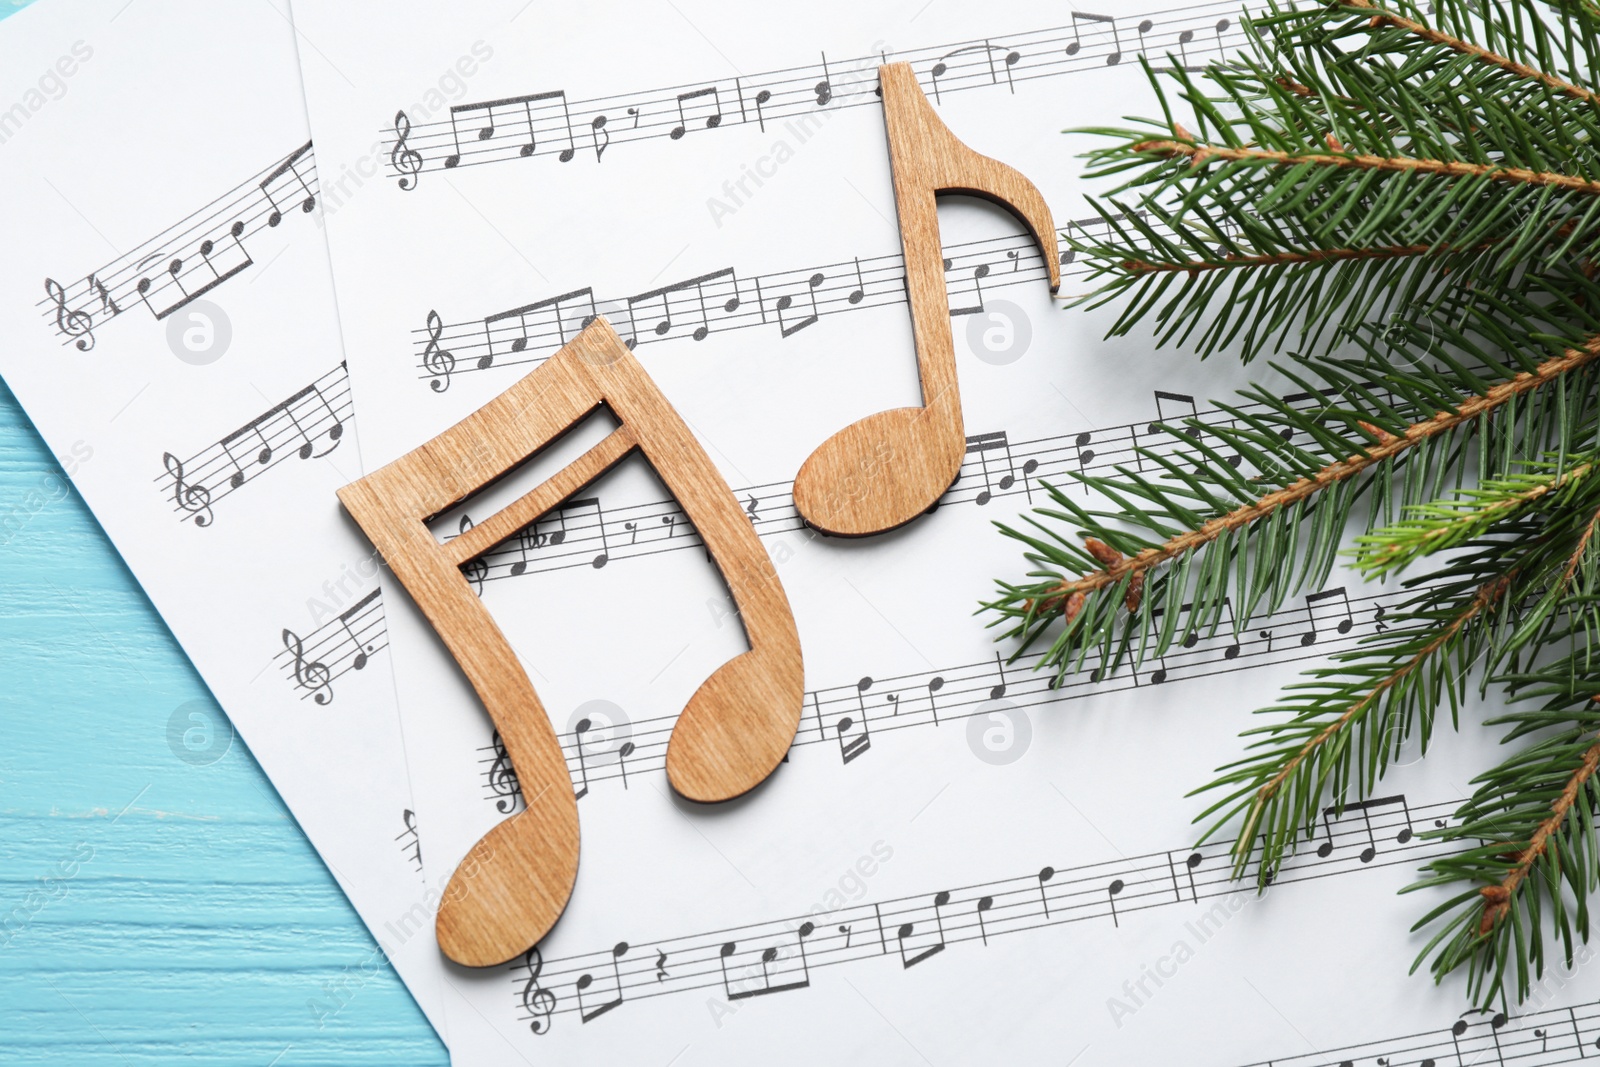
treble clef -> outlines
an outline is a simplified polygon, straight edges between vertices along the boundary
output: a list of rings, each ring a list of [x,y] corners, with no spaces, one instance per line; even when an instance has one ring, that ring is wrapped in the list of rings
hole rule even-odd
[[[163,462],[166,470],[173,478],[173,502],[194,519],[195,525],[202,527],[209,526],[213,520],[209,490],[203,485],[186,483],[182,462],[170,453],[164,453]]]
[[[442,331],[442,320],[436,311],[430,310],[427,317],[427,325],[429,340],[423,355],[423,365],[430,374],[435,376],[430,385],[433,391],[442,393],[448,388],[451,374],[455,368],[456,360],[452,353],[438,344]]]
[[[76,338],[76,346],[79,351],[88,351],[94,347],[95,341],[92,330],[93,321],[89,314],[81,310],[69,309],[66,305],[66,296],[63,287],[52,278],[47,277],[44,283],[47,294],[56,304],[55,322],[58,330],[68,338]]]
[[[402,109],[396,113],[394,123],[397,140],[391,152],[391,164],[400,176],[398,182],[400,189],[407,191],[415,189],[417,185],[417,174],[422,169],[423,161],[421,154],[405,144],[412,128],[411,122]]]
[[[530,1029],[536,1035],[542,1035],[549,1032],[552,1017],[557,1005],[557,998],[554,992],[541,986],[538,979],[542,969],[542,955],[536,946],[529,950],[523,958],[529,970],[529,976],[520,994],[523,1008],[531,1014]]]
[[[331,673],[325,665],[315,660],[307,662],[303,652],[301,639],[286,627],[282,632],[282,640],[286,649],[294,655],[294,677],[297,685],[310,691],[315,702],[320,705],[326,705],[333,698],[330,686]]]

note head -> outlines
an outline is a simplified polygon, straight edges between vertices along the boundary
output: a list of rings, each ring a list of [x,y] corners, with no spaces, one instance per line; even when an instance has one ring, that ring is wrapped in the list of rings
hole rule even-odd
[[[723,304],[725,312],[732,312],[738,309],[741,303],[740,297],[733,297]]]
[[[1150,31],[1153,27],[1153,22],[1148,19],[1143,19],[1138,25],[1138,32],[1143,33]]]
[[[575,149],[569,148],[561,151],[558,156],[558,161],[564,163],[569,162],[575,157]]]
[[[1331,855],[1333,846],[1331,842],[1324,842],[1317,847],[1317,855],[1322,858],[1326,858]]]
[[[1191,43],[1194,39],[1194,30],[1186,29],[1180,32],[1179,39],[1179,43],[1184,44]]]
[[[1069,56],[1075,56],[1080,50],[1081,46],[1079,42],[1075,41],[1065,46],[1065,54]]]
[[[479,141],[489,140],[494,135],[494,126],[489,126],[480,130],[477,137]]]
[[[298,458],[302,460],[311,458],[313,451],[313,445],[309,442],[301,445],[297,451]]]
[[[236,489],[240,487],[245,481],[245,475],[241,472],[236,472],[230,476],[229,481],[230,487]]]
[[[1119,51],[1114,51],[1107,56],[1106,65],[1111,66],[1120,64],[1123,54]]]
[[[445,158],[442,165],[447,169],[451,169],[458,166],[461,158],[459,154],[455,154]]]
[[[1408,826],[1400,831],[1396,839],[1398,843],[1405,844],[1412,840],[1413,832]]]
[[[709,334],[709,327],[703,325],[696,328],[693,332],[692,336],[695,341],[703,341]]]
[[[771,775],[792,746],[803,707],[803,670],[798,650],[778,656],[753,648],[720,666],[693,694],[672,728],[666,756],[667,776],[674,790],[686,798],[705,804],[733,799],[750,791]]]
[[[717,128],[720,125],[722,117],[719,113],[708,118],[706,122],[706,128],[711,129]]]
[[[482,370],[489,369],[493,364],[495,356],[491,353],[483,356],[478,359],[475,364],[477,369]]]
[[[1158,685],[1163,684],[1167,679],[1167,672],[1165,668],[1160,668],[1152,672],[1150,678],[1151,684]]]
[[[677,140],[682,138],[685,134],[685,127],[680,125],[673,128],[669,133],[670,139]]]
[[[980,491],[974,501],[980,506],[986,505],[991,499],[991,493],[987,490]]]
[[[535,152],[536,148],[534,144],[530,143],[522,146],[519,150],[519,156],[523,158],[530,156]]]
[[[852,305],[859,304],[864,298],[864,292],[860,289],[856,289],[849,294],[847,300]]]
[[[259,464],[264,465],[268,464],[271,460],[273,453],[271,447],[264,447],[258,452],[257,459]]]
[[[763,105],[769,101],[772,95],[770,90],[763,89],[756,94],[755,101],[756,105]]]
[[[1016,64],[1020,59],[1020,53],[1016,51],[1010,51],[1005,58],[1005,63],[1008,67]]]
[[[1300,641],[1301,647],[1309,646],[1315,643],[1316,639],[1315,633],[1308,633],[1301,636]]]
[[[602,552],[595,557],[592,562],[592,566],[596,569],[600,569],[607,565],[609,561],[609,557],[607,553]]]
[[[352,662],[353,669],[358,671],[364,669],[368,662],[368,657],[366,651],[361,651],[357,653]]]
[[[1004,697],[1007,690],[1007,685],[1001,684],[990,688],[990,700],[998,700]]]
[[[1037,878],[1041,884],[1052,879],[1055,873],[1054,867],[1046,866],[1041,869]]]
[[[823,442],[804,462],[794,481],[793,496],[797,510],[808,525],[825,533],[853,538],[886,532],[911,522],[934,506],[958,476],[965,449],[957,412],[951,410],[953,404],[947,394],[935,400],[935,406],[891,409],[870,415],[842,429]]]
[[[279,225],[282,220],[282,216],[279,211],[274,210],[269,213],[267,221],[269,227],[275,227]]]
[[[945,681],[942,676],[936,676],[929,682],[928,686],[929,692],[938,692],[943,688]]]
[[[436,922],[437,943],[451,960],[468,967],[499,966],[523,954],[545,936],[559,918],[575,884],[579,847],[577,800],[569,790],[547,790],[521,812],[496,825],[467,853],[442,895]]]
[[[1362,863],[1369,863],[1375,858],[1376,852],[1374,847],[1368,845],[1360,854],[1359,858]]]
[[[946,73],[948,68],[942,61],[935,64],[931,71],[933,77],[937,78],[942,76]]]

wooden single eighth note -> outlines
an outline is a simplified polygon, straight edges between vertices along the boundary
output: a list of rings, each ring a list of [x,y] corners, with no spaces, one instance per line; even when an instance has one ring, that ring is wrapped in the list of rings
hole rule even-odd
[[[926,99],[909,64],[895,63],[878,68],[923,402],[922,406],[886,410],[861,419],[831,436],[809,456],[794,479],[793,498],[805,522],[823,532],[843,536],[867,536],[903,526],[933,506],[958,476],[966,449],[935,194],[947,192],[975,194],[1007,208],[1028,227],[1045,260],[1052,294],[1060,285],[1059,245],[1050,210],[1036,187],[1015,169],[971,150],[951,133]]]
[[[458,866],[442,897],[436,925],[439,944],[449,958],[467,966],[491,966],[511,960],[539,941],[558,919],[572,893],[579,853],[578,811],[567,764],[548,716],[509,643],[462,573],[461,567],[544,515],[638,449],[677,499],[730,588],[751,648],[717,669],[693,694],[673,728],[666,757],[667,777],[679,794],[700,802],[723,801],[745,793],[771,774],[792,744],[802,711],[803,673],[799,638],[788,601],[767,553],[733,494],[684,423],[606,320],[599,317],[544,364],[464,420],[412,452],[338,491],[340,499],[380,552],[464,672],[499,731],[518,777],[526,807],[478,840]],[[561,471],[453,540],[440,544],[425,523],[512,470],[604,404],[621,425]]]

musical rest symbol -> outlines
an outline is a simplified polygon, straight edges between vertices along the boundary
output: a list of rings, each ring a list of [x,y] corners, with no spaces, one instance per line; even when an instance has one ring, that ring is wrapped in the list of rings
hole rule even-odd
[[[793,492],[796,508],[807,523],[825,533],[860,537],[903,526],[932,507],[959,475],[966,444],[960,405],[948,292],[945,284],[936,198],[941,191],[977,192],[1009,208],[1026,224],[1047,262],[1052,292],[1060,287],[1055,230],[1048,207],[1038,189],[1017,171],[968,149],[941,121],[917,83],[909,64],[887,64],[879,70],[923,405],[877,412],[837,432],[813,451],[796,475]]]
[[[794,618],[769,556],[714,464],[609,323],[599,317],[566,346],[499,396],[436,438],[341,490],[339,497],[415,600],[473,686],[501,736],[521,782],[525,808],[488,831],[468,852],[442,897],[436,927],[440,947],[455,961],[474,966],[498,965],[519,956],[548,932],[570,896],[576,874],[578,835],[577,805],[564,752],[526,672],[459,568],[552,513],[565,530],[564,501],[637,450],[667,486],[725,579],[750,648],[721,666],[692,695],[673,726],[666,754],[667,777],[676,791],[694,801],[715,802],[744,794],[772,773],[793,743],[804,695],[802,660]],[[423,522],[461,503],[561,436],[603,404],[620,425],[571,464],[463,533],[440,544]],[[489,463],[478,450],[487,439],[496,444]]]

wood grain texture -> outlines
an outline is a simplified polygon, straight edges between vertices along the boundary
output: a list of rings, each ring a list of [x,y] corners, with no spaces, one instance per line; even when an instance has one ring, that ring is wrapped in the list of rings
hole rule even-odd
[[[447,885],[436,920],[439,945],[450,958],[469,967],[498,965],[525,952],[551,929],[570,898],[579,856],[578,814],[567,766],[549,717],[512,648],[459,567],[539,518],[635,450],[641,452],[683,508],[730,587],[751,648],[722,666],[693,694],[674,726],[666,757],[668,780],[681,795],[701,802],[725,801],[751,790],[776,768],[793,741],[803,703],[803,672],[798,635],[789,605],[770,559],[728,486],[672,407],[604,318],[598,318],[540,367],[452,428],[339,492],[341,499],[448,648],[493,719],[520,781],[527,807],[491,830],[468,853]],[[440,545],[425,523],[534,456],[603,404],[621,426],[567,467],[452,542]]]
[[[944,124],[922,92],[909,63],[879,67],[891,165],[923,405],[877,412],[846,427],[822,443],[803,464],[794,482],[794,503],[809,526],[839,536],[867,536],[903,526],[933,506],[958,475],[966,448],[936,202],[938,192],[966,193],[983,197],[1011,210],[1029,229],[1047,265],[1052,293],[1060,286],[1058,239],[1050,210],[1035,185],[1014,169],[968,148]]]
[[[448,1054],[239,738],[208,766],[182,761],[168,745],[168,724],[175,710],[195,703],[220,717],[220,710],[9,392],[0,390],[0,633],[0,1064],[142,1067],[149,1065],[446,1065]]]

